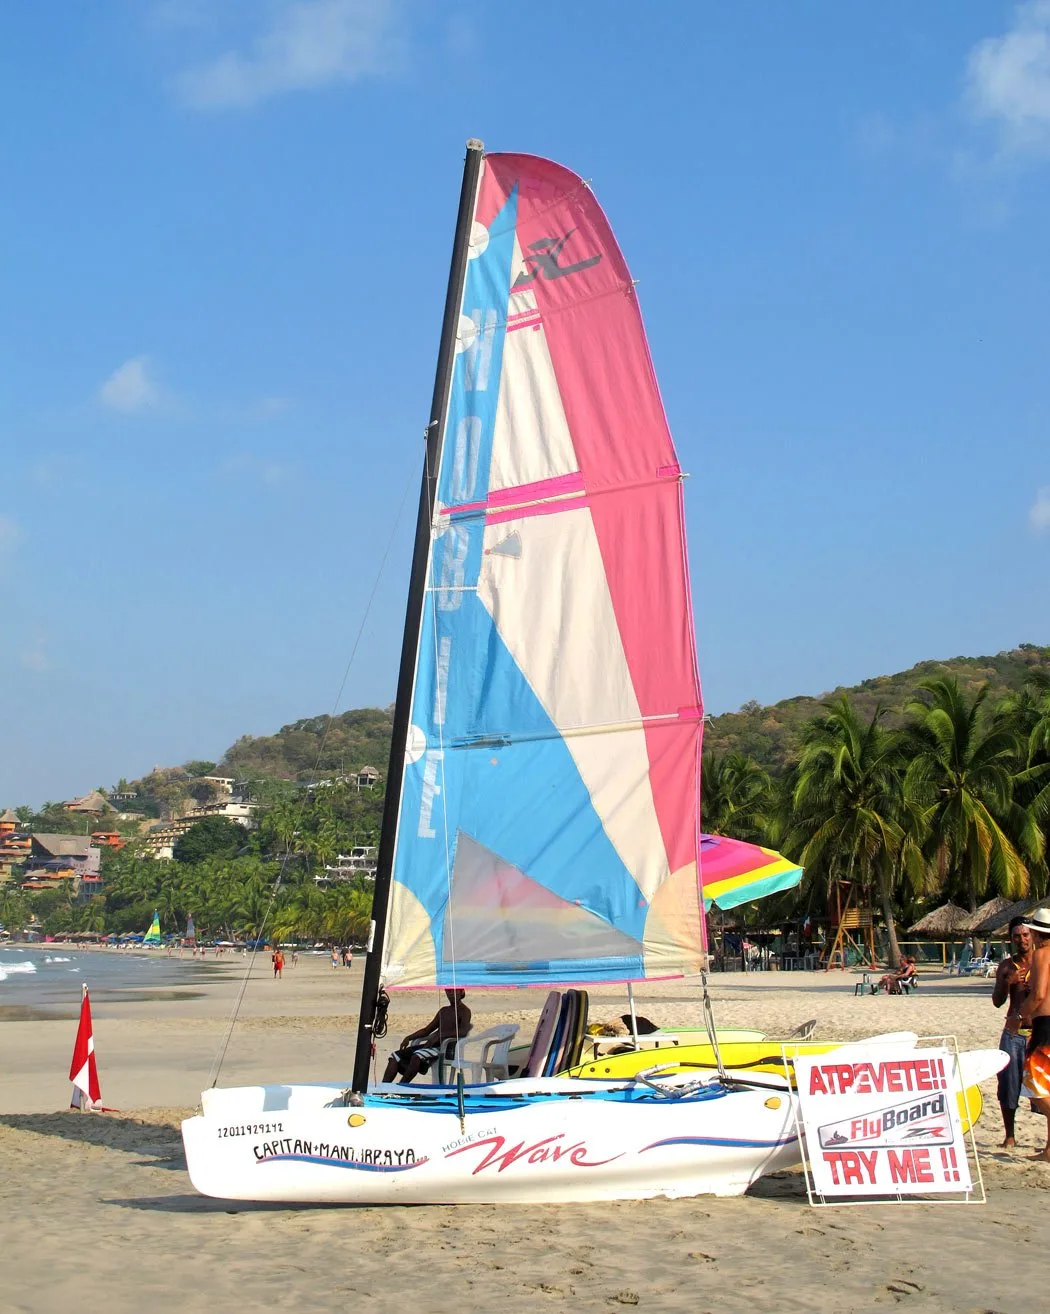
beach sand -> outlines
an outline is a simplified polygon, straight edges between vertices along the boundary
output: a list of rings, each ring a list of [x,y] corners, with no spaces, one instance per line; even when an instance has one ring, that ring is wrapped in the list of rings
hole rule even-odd
[[[1001,1128],[992,1082],[977,1133],[989,1203],[985,1206],[877,1206],[858,1209],[810,1209],[799,1172],[769,1178],[744,1199],[501,1207],[290,1208],[214,1202],[195,1195],[185,1174],[178,1125],[193,1108],[223,1041],[227,1018],[241,988],[244,959],[220,960],[204,987],[155,991],[95,1007],[95,1035],[104,1102],[121,1112],[86,1116],[65,1111],[76,1003],[66,1017],[0,1023],[0,1311],[198,1311],[235,1303],[249,1308],[305,1310],[364,1307],[370,1310],[487,1311],[499,1308],[607,1310],[634,1304],[655,1311],[863,1311],[903,1307],[917,1311],[1030,1311],[1044,1304],[1049,1168],[1024,1158],[1041,1143],[1046,1121],[1020,1110],[1018,1151],[998,1151]],[[757,1026],[776,1037],[815,1017],[818,1037],[849,1039],[895,1029],[957,1036],[961,1047],[996,1045],[1001,1019],[989,1002],[991,982],[928,976],[912,997],[854,998],[852,975],[774,974],[713,976],[712,993],[720,1026]],[[267,958],[255,964],[226,1054],[219,1084],[349,1077],[360,967],[333,970],[324,959],[305,956],[274,983]],[[673,982],[638,988],[638,1010],[662,1025],[701,1025],[697,984]],[[506,1019],[534,1026],[543,992],[475,994],[475,1028]],[[387,1049],[421,1022],[434,997],[408,994],[394,998]],[[619,990],[592,991],[591,1018],[615,1017],[626,1009]]]

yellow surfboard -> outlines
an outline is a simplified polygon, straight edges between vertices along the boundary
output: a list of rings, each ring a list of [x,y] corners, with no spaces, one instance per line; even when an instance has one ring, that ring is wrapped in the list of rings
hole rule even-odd
[[[582,1064],[558,1075],[585,1079],[618,1080],[628,1079],[640,1072],[657,1067],[665,1074],[712,1071],[718,1069],[713,1047],[707,1044],[679,1045],[671,1049],[630,1051],[601,1057],[596,1061]],[[719,1047],[723,1064],[730,1075],[737,1073],[742,1077],[756,1073],[765,1073],[787,1077],[793,1067],[789,1056],[786,1070],[779,1042],[720,1042]],[[969,1084],[958,1099],[965,1132],[979,1119],[983,1110],[983,1097],[977,1084]],[[824,1054],[842,1046],[844,1042],[802,1042],[786,1041],[790,1055],[808,1056]],[[982,1080],[986,1074],[979,1068],[973,1075]]]

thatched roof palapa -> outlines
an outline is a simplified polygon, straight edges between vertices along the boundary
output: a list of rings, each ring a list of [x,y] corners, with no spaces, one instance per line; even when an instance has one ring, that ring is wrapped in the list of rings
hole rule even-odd
[[[968,933],[974,933],[981,924],[987,919],[996,918],[1006,909],[1012,907],[1013,901],[1002,896],[998,896],[985,902],[969,915],[965,927],[959,928]]]
[[[1002,909],[994,910],[972,928],[975,934],[987,935],[1005,933],[1011,920],[1017,916],[1027,916],[1039,906],[1042,901],[1038,897],[1014,902],[1006,902]]]
[[[967,933],[965,924],[972,915],[966,910],[950,902],[931,912],[908,929],[908,933],[933,938],[950,938]]]

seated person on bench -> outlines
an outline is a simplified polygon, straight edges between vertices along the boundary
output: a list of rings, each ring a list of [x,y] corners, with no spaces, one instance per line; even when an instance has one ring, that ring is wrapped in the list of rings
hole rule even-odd
[[[444,1045],[451,1040],[459,1040],[469,1034],[471,1023],[471,1009],[464,1003],[465,990],[448,988],[445,992],[449,1003],[441,1008],[429,1023],[404,1038],[398,1050],[391,1054],[383,1079],[384,1083],[391,1083],[399,1074],[403,1084],[409,1083],[419,1074],[426,1074],[434,1061],[440,1059]]]

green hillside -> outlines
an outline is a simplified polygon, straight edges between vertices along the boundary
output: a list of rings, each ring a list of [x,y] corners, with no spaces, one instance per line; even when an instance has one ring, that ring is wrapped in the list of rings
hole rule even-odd
[[[1050,648],[1023,643],[1019,648],[991,656],[954,658],[943,661],[925,661],[897,674],[875,676],[855,686],[838,688],[816,697],[798,696],[767,706],[749,702],[738,712],[712,717],[705,729],[705,746],[717,752],[740,750],[774,771],[783,768],[795,753],[802,724],[819,712],[823,701],[834,694],[849,693],[863,717],[869,717],[878,704],[888,709],[888,724],[899,724],[921,678],[934,675],[954,676],[968,694],[987,681],[992,701],[1022,687],[1029,672],[1037,668],[1050,674]],[[319,775],[352,771],[369,764],[386,774],[393,709],[356,709],[334,718],[319,716],[285,726],[273,736],[243,737],[223,756],[223,767],[241,778],[266,777],[304,782]]]
[[[223,756],[221,767],[242,780],[263,777],[304,782],[328,775],[350,773],[371,765],[385,777],[388,764],[393,709],[364,708],[349,711],[336,717],[320,716],[301,720],[283,727],[273,736],[242,736]]]
[[[1021,689],[1030,671],[1037,669],[1050,674],[1050,648],[1024,643],[1017,648],[990,656],[958,657],[942,661],[925,661],[899,673],[873,677],[853,686],[843,686],[815,697],[797,696],[766,707],[754,702],[746,704],[739,711],[712,717],[705,727],[705,747],[715,752],[736,751],[744,753],[773,771],[782,769],[796,753],[802,725],[819,712],[823,702],[830,697],[848,693],[863,718],[869,718],[878,705],[887,709],[887,725],[900,725],[906,703],[914,696],[919,679],[932,676],[955,677],[964,691],[971,694],[986,681],[990,687],[989,699],[993,704],[1007,694]]]

